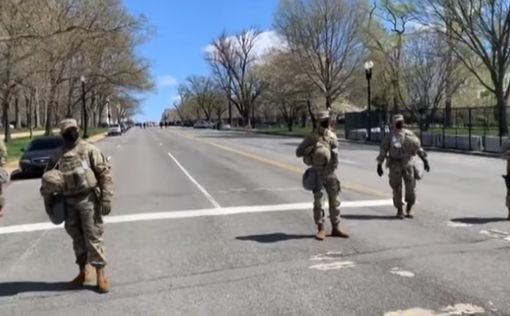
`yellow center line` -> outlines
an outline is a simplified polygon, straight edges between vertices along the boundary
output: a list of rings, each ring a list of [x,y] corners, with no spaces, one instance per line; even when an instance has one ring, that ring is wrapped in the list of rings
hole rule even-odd
[[[223,150],[229,152],[234,153],[247,158],[284,170],[288,171],[293,173],[302,175],[305,170],[305,168],[275,160],[252,153],[239,149],[234,148],[230,145],[226,146],[219,143],[180,133],[174,132],[180,136],[191,140],[209,145]],[[389,195],[383,192],[366,186],[353,183],[349,182],[349,183],[342,182],[342,187],[348,190],[381,198],[387,198]]]

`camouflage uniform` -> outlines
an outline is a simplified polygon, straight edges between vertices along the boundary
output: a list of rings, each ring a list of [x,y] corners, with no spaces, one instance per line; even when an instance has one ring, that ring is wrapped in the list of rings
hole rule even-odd
[[[2,141],[0,141],[0,168],[4,168],[5,164],[6,164],[7,154],[7,149],[4,142]],[[3,189],[1,183],[0,186],[0,216],[2,216],[5,200],[3,196]]]
[[[402,187],[402,179],[405,186],[405,201],[407,205],[407,210],[408,216],[411,216],[411,209],[416,201],[416,182],[415,167],[412,158],[417,155],[428,165],[426,152],[421,147],[419,139],[412,131],[405,129],[399,130],[395,128],[383,139],[377,159],[378,164],[381,165],[386,159],[386,165],[389,169],[389,183],[393,192],[393,203],[398,211],[398,216],[403,216]],[[399,156],[392,155],[392,147],[394,143],[399,144]],[[394,123],[397,121],[403,121],[403,116],[397,115],[394,119]]]
[[[320,124],[312,134],[306,137],[298,147],[296,153],[296,157],[303,157],[305,164],[310,165],[316,170],[319,177],[320,187],[313,190],[314,202],[313,210],[315,223],[318,227],[317,239],[322,240],[325,238],[323,200],[323,188],[326,192],[328,197],[330,218],[332,225],[332,236],[346,238],[350,237],[346,233],[342,232],[339,225],[340,221],[340,208],[341,203],[340,194],[341,189],[339,180],[335,172],[338,166],[338,141],[336,135],[329,128],[329,112],[324,111],[318,114],[318,119]]]
[[[310,135],[306,137],[296,150],[297,157],[311,156],[311,150],[320,143],[333,152],[333,155],[327,164],[322,166],[314,165],[314,167],[318,172],[320,180],[327,194],[329,203],[330,220],[334,224],[338,224],[340,221],[340,212],[339,208],[341,204],[340,193],[340,183],[335,172],[335,171],[338,166],[338,157],[336,153],[338,146],[338,141],[336,136],[331,130],[327,129],[321,131],[318,129]],[[313,191],[314,199],[314,219],[316,224],[324,224],[323,196],[324,196],[322,188]],[[310,161],[313,165],[313,158],[309,157]]]
[[[113,182],[109,166],[107,160],[101,152],[93,145],[80,139],[71,147],[62,147],[51,160],[46,169],[51,170],[56,166],[63,155],[70,153],[77,153],[83,163],[90,167],[94,174],[97,180],[97,188],[88,192],[76,194],[62,194],[65,196],[66,212],[65,229],[72,239],[77,264],[81,267],[88,263],[95,267],[103,267],[107,264],[103,239],[103,224],[102,217],[98,210],[100,203],[111,203],[113,195]],[[62,131],[76,124],[67,122],[67,127],[65,122],[74,120],[66,120],[61,127]]]

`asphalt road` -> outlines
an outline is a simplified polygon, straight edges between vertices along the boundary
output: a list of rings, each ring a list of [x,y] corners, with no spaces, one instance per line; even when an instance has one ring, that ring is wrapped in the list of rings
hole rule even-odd
[[[395,220],[387,179],[376,176],[376,147],[341,143],[339,175],[343,186],[342,224],[351,234],[351,240],[328,238],[323,242],[315,241],[311,207],[312,195],[300,188],[300,179],[304,166],[293,154],[300,139],[203,130],[151,128],[130,130],[125,136],[105,139],[98,145],[112,160],[116,192],[114,210],[107,223],[105,236],[109,260],[108,271],[112,281],[112,292],[106,295],[96,294],[91,287],[78,291],[67,291],[65,284],[77,274],[70,239],[63,230],[48,223],[38,191],[40,181],[36,179],[12,182],[6,189],[7,208],[5,217],[0,220],[0,315],[388,315],[510,315],[510,222],[505,221],[504,185],[500,175],[506,169],[503,160],[443,153],[430,153],[432,171],[418,185],[419,202],[414,220]]]

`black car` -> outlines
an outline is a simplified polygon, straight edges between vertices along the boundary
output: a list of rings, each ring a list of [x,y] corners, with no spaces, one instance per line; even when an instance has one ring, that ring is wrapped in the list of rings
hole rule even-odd
[[[27,148],[21,150],[24,152],[20,160],[19,165],[21,174],[26,175],[41,175],[55,152],[63,145],[63,139],[59,136],[46,136],[33,139],[30,143]]]

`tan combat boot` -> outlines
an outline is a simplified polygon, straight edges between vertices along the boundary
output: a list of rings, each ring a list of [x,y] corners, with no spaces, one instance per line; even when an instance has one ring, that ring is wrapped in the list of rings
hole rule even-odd
[[[332,230],[331,235],[332,237],[349,238],[349,235],[344,231],[340,228],[340,224],[332,224]]]
[[[404,217],[405,219],[403,210],[402,206],[399,206],[397,209],[397,213],[396,217],[399,219],[404,219]]]
[[[325,239],[326,237],[326,232],[324,226],[324,224],[318,224],[318,232],[315,237],[316,239],[321,241]]]
[[[89,265],[80,265],[80,271],[77,277],[74,278],[70,283],[70,287],[73,289],[77,289],[83,287],[84,283],[86,283],[91,282],[92,278],[91,272],[88,266]]]
[[[106,275],[105,268],[103,267],[98,267],[96,268],[97,276],[97,288],[99,293],[108,293],[110,290],[110,283]]]
[[[407,204],[406,207],[406,217],[408,218],[412,218],[410,219],[414,218],[414,215],[412,213],[412,209],[413,205],[409,204]]]

